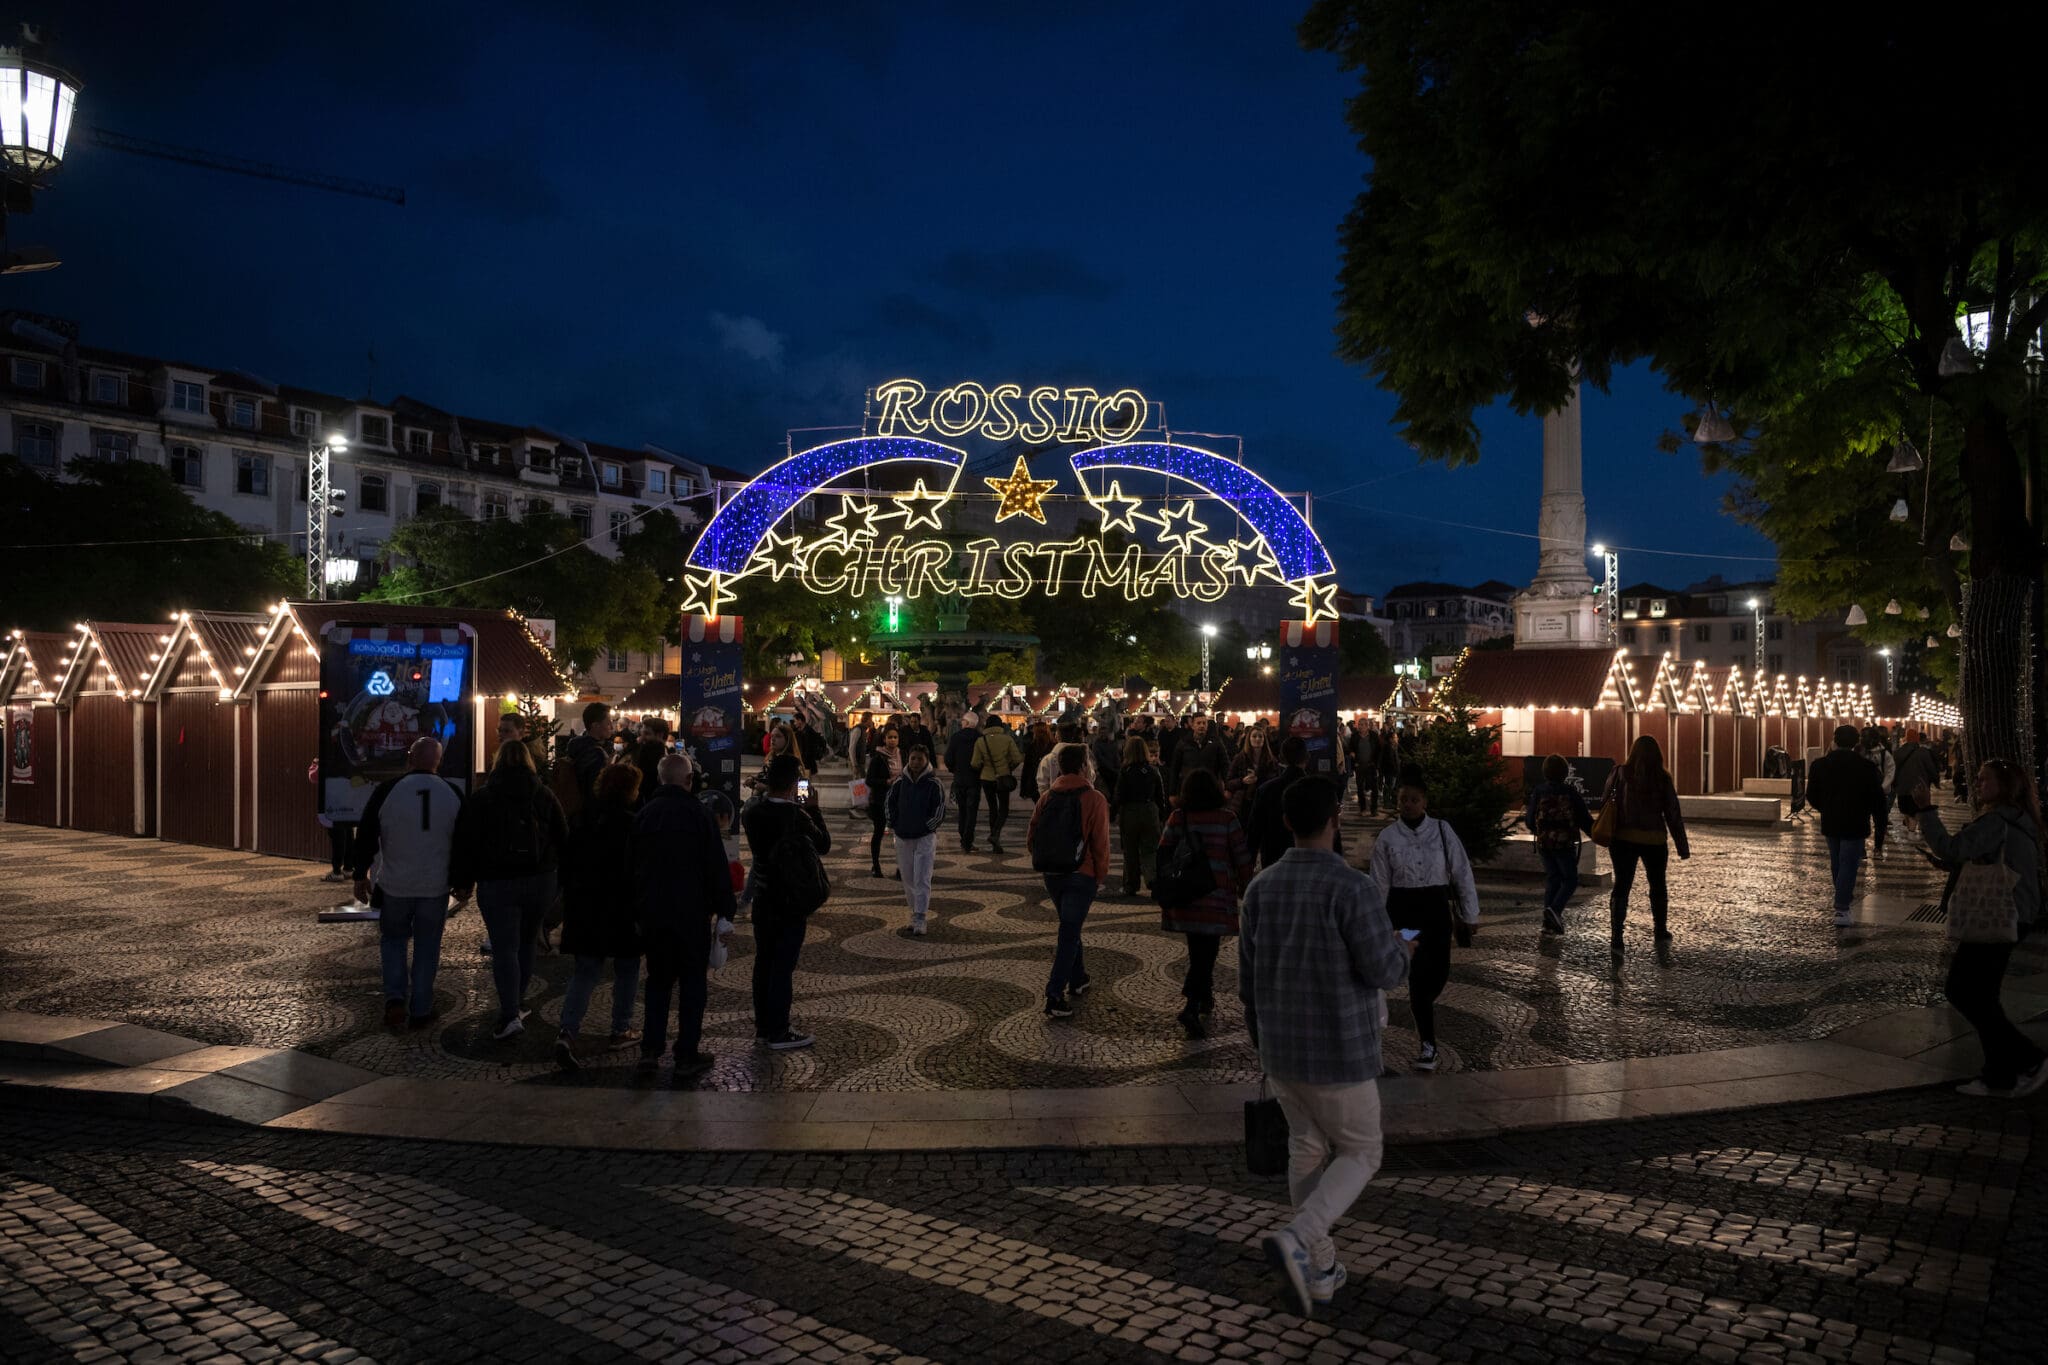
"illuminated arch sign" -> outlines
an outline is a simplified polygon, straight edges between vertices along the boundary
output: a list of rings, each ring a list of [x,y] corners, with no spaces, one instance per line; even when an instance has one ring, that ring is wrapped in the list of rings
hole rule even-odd
[[[1090,599],[1107,592],[1134,599],[1165,595],[1215,602],[1236,586],[1289,586],[1306,621],[1335,617],[1333,561],[1299,508],[1255,473],[1219,453],[1169,440],[1138,440],[1152,407],[1137,390],[963,383],[933,391],[915,380],[896,380],[875,389],[863,435],[802,450],[765,471],[727,500],[704,528],[688,558],[684,611],[716,616],[741,580],[756,575],[795,580],[818,593],[915,598],[942,594],[1017,599],[1033,592]],[[1013,456],[1008,474],[972,469],[969,452],[936,438],[1083,446],[1065,458],[1065,471]],[[1078,491],[1061,493],[1059,472],[1070,471]],[[1047,512],[1070,504],[1053,534]]]

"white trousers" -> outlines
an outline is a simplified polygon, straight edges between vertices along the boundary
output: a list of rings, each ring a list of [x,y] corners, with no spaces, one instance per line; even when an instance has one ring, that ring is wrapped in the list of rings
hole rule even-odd
[[[908,839],[898,836],[895,843],[897,864],[910,909],[913,924],[921,925],[925,923],[930,898],[937,838],[935,833]]]
[[[1289,1227],[1309,1249],[1314,1269],[1325,1272],[1336,1261],[1330,1229],[1350,1208],[1382,1164],[1384,1149],[1377,1079],[1321,1086],[1269,1077],[1269,1085],[1289,1123],[1289,1187],[1296,1215]]]

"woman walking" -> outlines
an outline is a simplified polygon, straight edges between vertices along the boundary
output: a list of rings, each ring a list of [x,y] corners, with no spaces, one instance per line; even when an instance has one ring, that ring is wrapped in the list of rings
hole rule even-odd
[[[2010,893],[2015,907],[2015,939],[2023,939],[2039,921],[2042,817],[2034,783],[2025,769],[2004,759],[1989,759],[1979,766],[1973,788],[1978,816],[1953,836],[1946,830],[1925,781],[1909,793],[1926,843],[1936,856],[1950,864],[1999,863],[2016,875]],[[1945,984],[1945,998],[1977,1031],[1985,1058],[1980,1077],[1958,1087],[1963,1095],[2021,1098],[2032,1094],[2048,1082],[2043,1050],[2016,1028],[2001,1006],[2000,991],[2016,942],[1957,942]]]
[[[568,832],[560,804],[540,780],[527,745],[517,739],[502,744],[486,781],[464,804],[456,826],[452,878],[458,893],[473,885],[493,950],[492,971],[500,1005],[495,1037],[502,1041],[520,1034],[529,1011],[521,1007],[533,973],[536,939],[557,890],[557,872]]]
[[[1154,882],[1162,819],[1168,808],[1163,782],[1144,739],[1133,733],[1124,743],[1112,806],[1118,827],[1123,861],[1122,891],[1127,898],[1138,895],[1141,884],[1148,893]]]
[[[1562,755],[1552,754],[1543,761],[1543,781],[1529,791],[1523,821],[1535,838],[1546,879],[1541,933],[1560,936],[1565,932],[1564,911],[1579,885],[1580,834],[1591,834],[1594,820],[1578,790],[1570,785],[1570,765]]]
[[[1411,765],[1402,771],[1396,793],[1397,819],[1376,836],[1370,860],[1370,872],[1395,930],[1417,932],[1409,976],[1410,1004],[1421,1043],[1415,1069],[1427,1072],[1437,1069],[1438,1055],[1435,1004],[1447,983],[1452,942],[1468,947],[1480,913],[1468,854],[1456,834],[1445,821],[1428,816],[1428,791],[1420,769]]]
[[[879,740],[870,753],[864,775],[867,789],[867,814],[873,826],[871,842],[871,875],[878,878],[884,875],[880,860],[880,851],[886,826],[886,797],[889,786],[902,774],[902,759],[899,730],[893,724],[880,731]],[[900,879],[900,874],[892,873],[892,878]]]
[[[1056,745],[1049,724],[1042,719],[1032,722],[1024,744],[1024,761],[1019,772],[1021,794],[1026,801],[1035,803],[1042,793],[1038,770]]]
[[[558,1067],[569,1072],[581,1069],[575,1045],[588,1005],[608,959],[614,964],[609,1048],[622,1048],[638,1041],[641,1035],[631,1027],[640,973],[642,948],[636,921],[637,896],[630,840],[643,777],[637,764],[609,764],[600,772],[591,802],[573,823],[562,867],[564,918],[561,943],[564,952],[574,955],[575,967],[563,1001],[555,1056]]]
[[[1689,859],[1689,842],[1673,781],[1664,766],[1659,744],[1646,734],[1635,741],[1626,763],[1611,775],[1602,801],[1617,805],[1616,833],[1609,850],[1614,876],[1610,905],[1611,945],[1620,952],[1628,902],[1639,864],[1647,876],[1655,941],[1669,942],[1667,870],[1672,845],[1681,860]]]
[[[1246,730],[1242,744],[1228,768],[1226,790],[1233,810],[1241,820],[1249,819],[1251,803],[1258,787],[1278,772],[1279,764],[1268,742],[1265,726],[1259,725]]]
[[[1235,813],[1229,809],[1221,781],[1207,769],[1190,771],[1180,792],[1180,806],[1174,810],[1158,843],[1159,856],[1167,856],[1185,838],[1198,841],[1214,881],[1213,889],[1188,904],[1162,908],[1162,929],[1187,936],[1189,959],[1183,987],[1184,1007],[1177,1017],[1189,1039],[1206,1038],[1207,1021],[1214,1008],[1213,976],[1222,938],[1239,933],[1238,903],[1255,870],[1250,842]]]

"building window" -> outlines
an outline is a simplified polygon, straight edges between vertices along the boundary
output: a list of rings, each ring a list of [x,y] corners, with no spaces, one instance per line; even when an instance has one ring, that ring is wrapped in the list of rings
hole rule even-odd
[[[309,497],[309,471],[302,467],[297,470],[295,501],[302,504],[307,502]]]
[[[1782,673],[1784,668],[1783,655],[1778,653],[1768,654],[1768,670],[1773,673]]]
[[[26,464],[39,467],[53,467],[57,464],[58,429],[52,424],[16,418],[13,427],[13,443],[15,455]]]
[[[602,466],[602,483],[609,488],[615,488],[620,485],[621,477],[621,467],[615,464],[607,463]]]
[[[382,447],[388,447],[390,443],[390,425],[387,416],[364,414],[359,419],[360,439],[366,444]]]
[[[477,461],[481,464],[488,467],[495,467],[500,464],[503,453],[503,447],[494,445],[479,445],[475,447]]]
[[[387,482],[384,476],[369,474],[361,477],[359,485],[359,506],[364,513],[385,513],[389,511]]]
[[[1656,641],[1661,644],[1668,644],[1672,642],[1672,628],[1667,625],[1661,625],[1656,628]]]
[[[125,386],[125,377],[119,374],[103,372],[96,372],[93,377],[92,390],[92,398],[95,403],[118,406],[124,404],[126,399]]]
[[[580,539],[588,540],[592,534],[592,510],[588,505],[571,505],[570,518]]]
[[[431,482],[424,482],[417,485],[415,496],[416,512],[422,512],[442,506],[442,491],[439,484]]]
[[[134,439],[131,433],[102,429],[93,429],[93,451],[95,459],[112,463],[126,462],[132,458]]]
[[[406,430],[406,448],[409,453],[416,456],[426,456],[430,454],[431,444],[430,432],[417,428]]]
[[[238,493],[266,496],[270,493],[270,457],[253,451],[237,450],[235,454],[236,465],[235,488]]]
[[[301,437],[312,438],[319,430],[319,415],[315,410],[304,408],[293,408],[291,412],[290,427],[293,434]]]
[[[1425,605],[1425,615],[1430,618],[1438,617],[1440,608],[1438,603],[1432,602]]]
[[[607,646],[606,661],[607,670],[614,673],[625,673],[629,667],[629,658],[626,652],[612,649]]]
[[[41,388],[45,381],[45,366],[43,361],[16,357],[11,361],[11,379],[14,386],[28,388]]]
[[[527,462],[530,469],[539,473],[552,473],[555,468],[555,451],[551,448],[540,446],[530,446],[527,453]]]
[[[1629,627],[1622,632],[1625,644],[1630,647],[1634,647],[1638,642],[1638,632],[1636,627]]]
[[[1783,621],[1773,620],[1766,623],[1766,639],[1773,641],[1783,640]]]
[[[1652,599],[1650,606],[1650,614],[1653,619],[1662,618],[1667,615],[1668,603],[1665,599]]]
[[[667,472],[658,468],[651,468],[648,473],[647,480],[647,490],[651,493],[667,493]]]
[[[1731,642],[1740,643],[1748,639],[1748,625],[1740,622],[1729,625],[1729,638]]]
[[[236,429],[253,430],[257,427],[257,404],[254,399],[238,396],[231,399],[228,406],[229,424]]]
[[[1861,681],[1861,660],[1855,655],[1844,654],[1836,657],[1836,680],[1840,682],[1857,683]]]
[[[172,481],[180,486],[196,489],[203,487],[203,452],[199,447],[187,444],[175,444],[169,447],[167,467]]]
[[[555,509],[551,501],[537,498],[524,500],[521,511],[522,519],[531,517],[552,515]]]
[[[1719,596],[1710,599],[1710,610],[1716,614],[1724,613],[1727,608],[1727,598]]]
[[[487,492],[482,496],[481,509],[481,519],[488,522],[507,518],[507,504],[503,494],[496,492]]]
[[[626,512],[614,510],[608,514],[608,538],[610,543],[614,545],[620,544],[630,519]]]
[[[1710,624],[1698,624],[1694,626],[1694,640],[1699,643],[1710,643],[1712,636],[1712,629]]]
[[[207,412],[205,388],[203,384],[187,381],[172,381],[171,408],[179,411],[202,414]]]

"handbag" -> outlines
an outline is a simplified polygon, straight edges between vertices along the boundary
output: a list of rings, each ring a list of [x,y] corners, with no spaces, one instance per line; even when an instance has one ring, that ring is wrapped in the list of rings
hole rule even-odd
[[[1620,801],[1624,781],[1618,772],[1596,817],[1589,837],[1595,845],[1603,848],[1610,847],[1618,834]]]
[[[1215,875],[1204,843],[1187,824],[1178,825],[1180,836],[1171,853],[1158,860],[1152,891],[1154,901],[1164,910],[1174,910],[1193,904],[1216,889]]]
[[[1006,795],[1014,792],[1017,786],[1017,779],[1013,773],[1005,773],[997,778],[993,784],[998,792]]]
[[[2008,944],[2018,942],[2018,909],[2014,891],[2019,873],[2006,862],[2005,842],[2001,841],[1998,859],[1994,863],[1976,862],[1965,864],[1958,873],[1949,900],[1947,939],[1960,943]]]
[[[1290,1133],[1286,1117],[1279,1101],[1268,1094],[1266,1082],[1261,1078],[1259,1099],[1245,1101],[1243,1105],[1247,1167],[1253,1175],[1278,1176],[1286,1174],[1289,1162],[1288,1148]]]

